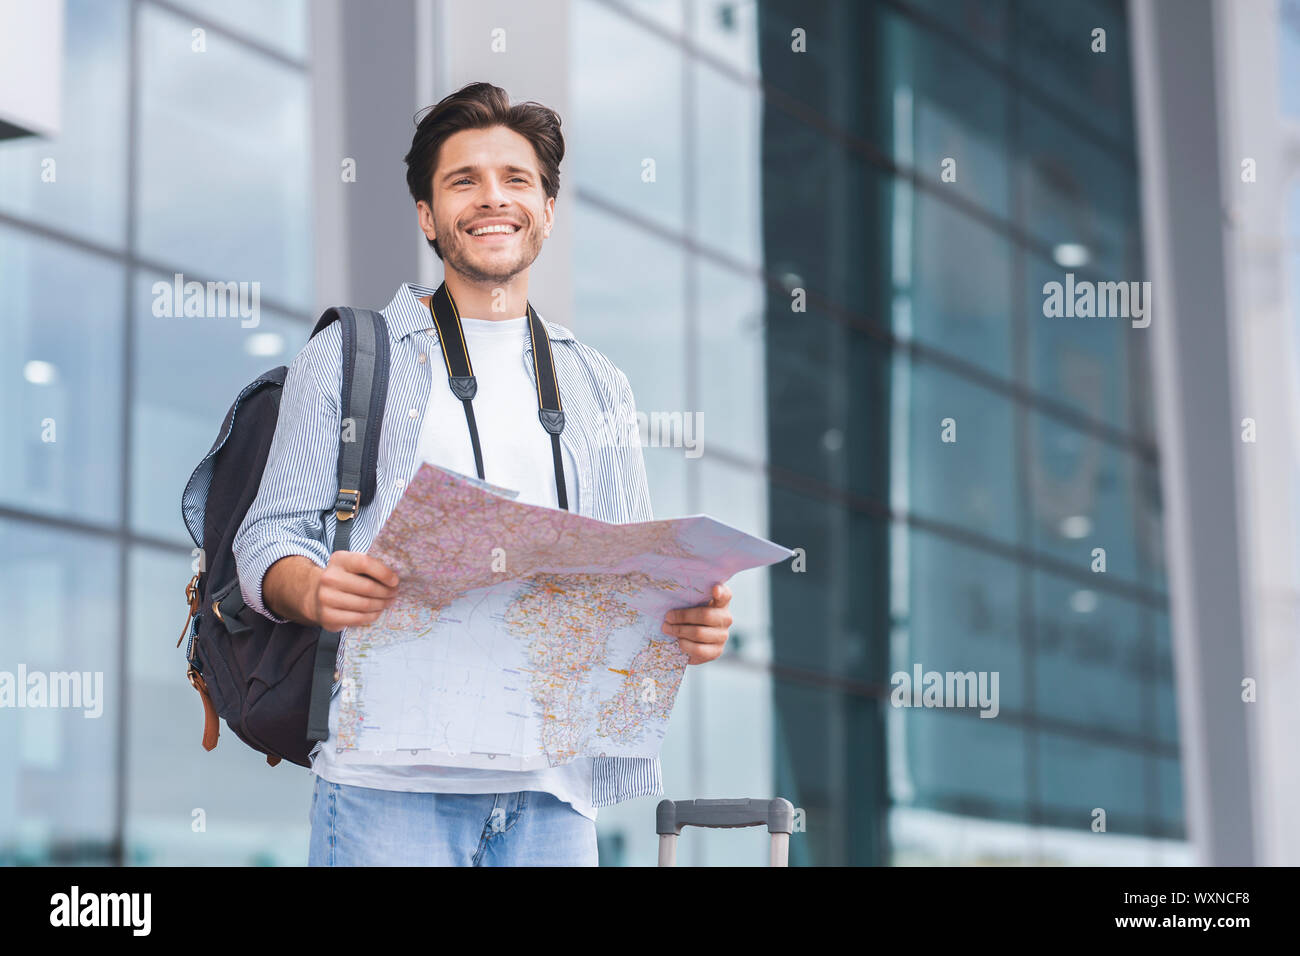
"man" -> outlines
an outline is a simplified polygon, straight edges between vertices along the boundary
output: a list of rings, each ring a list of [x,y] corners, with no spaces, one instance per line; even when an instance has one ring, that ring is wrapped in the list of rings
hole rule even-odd
[[[652,517],[640,444],[608,440],[608,423],[633,421],[636,408],[628,379],[614,364],[560,326],[544,321],[565,414],[560,466],[538,417],[536,382],[527,312],[529,270],[552,228],[563,148],[559,116],[535,102],[511,106],[503,89],[476,82],[445,98],[420,120],[405,164],[420,227],[444,265],[446,291],[458,311],[479,390],[472,400],[486,480],[520,491],[518,500],[558,508],[560,467],[570,509],[608,521],[642,521]],[[452,392],[431,309],[433,290],[406,283],[383,311],[390,336],[391,368],[378,460],[376,497],[354,516],[350,551],[330,552],[334,532],[339,411],[341,335],[337,322],[311,339],[289,366],[277,426],[258,494],[236,534],[234,551],[244,597],[250,606],[276,621],[293,620],[336,631],[373,622],[395,597],[398,575],[364,553],[422,461],[475,475],[475,455],[462,403]],[[334,748],[338,716],[337,683],[329,706],[330,737],[314,748],[310,865],[596,865],[596,808],[663,791],[658,758],[580,758],[562,766],[533,771],[481,770],[448,767],[339,764]],[[723,651],[731,622],[729,588],[719,582],[709,605],[669,611],[663,625],[693,665],[715,659]]]

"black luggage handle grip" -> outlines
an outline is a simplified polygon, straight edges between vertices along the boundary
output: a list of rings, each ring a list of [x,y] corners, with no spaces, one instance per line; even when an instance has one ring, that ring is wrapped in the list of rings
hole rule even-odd
[[[777,797],[770,799],[700,799],[674,801],[666,798],[658,804],[656,810],[656,825],[658,835],[679,835],[683,826],[698,826],[712,828],[735,828],[767,825],[769,833],[793,833],[793,805],[786,799]]]

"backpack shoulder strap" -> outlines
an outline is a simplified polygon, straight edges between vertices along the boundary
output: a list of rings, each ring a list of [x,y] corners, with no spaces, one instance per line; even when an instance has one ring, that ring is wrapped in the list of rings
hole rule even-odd
[[[362,505],[371,502],[376,494],[378,447],[386,400],[389,371],[389,339],[383,314],[370,310],[340,307],[327,310],[318,322],[313,336],[337,318],[342,332],[342,386],[340,396],[341,427],[338,457],[338,490],[335,506],[337,522],[331,550],[349,550],[353,519]],[[334,684],[340,633],[322,630],[315,655],[308,722],[308,741],[327,739],[329,701]]]

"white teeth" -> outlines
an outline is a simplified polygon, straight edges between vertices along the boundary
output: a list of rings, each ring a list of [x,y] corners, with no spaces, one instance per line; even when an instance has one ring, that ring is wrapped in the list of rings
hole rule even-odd
[[[517,231],[517,227],[506,225],[494,225],[475,229],[470,234],[474,236],[479,236],[492,233],[503,233],[510,234]]]

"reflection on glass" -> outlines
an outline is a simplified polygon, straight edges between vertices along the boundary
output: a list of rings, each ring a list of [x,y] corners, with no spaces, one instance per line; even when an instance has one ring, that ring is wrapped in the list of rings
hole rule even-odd
[[[702,461],[701,512],[756,536],[768,537],[768,485],[762,472],[740,469],[706,456]],[[771,661],[770,575],[790,573],[788,562],[772,567],[741,572],[726,583],[734,595],[730,609],[733,619],[726,653],[754,662]]]
[[[705,456],[710,448],[721,448],[760,463],[767,459],[766,376],[764,324],[767,292],[761,280],[718,267],[702,258],[696,260],[699,327],[697,337],[699,359],[697,363]]]
[[[907,309],[911,337],[952,356],[978,365],[1006,380],[1013,377],[1011,302],[1012,249],[1008,241],[982,224],[920,190],[915,196],[914,241],[906,251],[914,255],[906,284],[896,284],[896,295],[910,299]]]
[[[1089,279],[1079,275],[1067,280],[1068,271],[1033,255],[1028,259],[1026,295],[1026,321],[1029,357],[1029,384],[1034,391],[1074,408],[1092,420],[1130,431],[1130,374],[1127,345],[1130,339],[1147,336],[1149,329],[1132,327],[1130,319],[1122,317],[1085,317],[1054,314],[1057,292],[1062,303],[1070,287],[1080,291]],[[1126,295],[1116,291],[1115,303],[1121,306]],[[1110,311],[1112,298],[1108,290],[1104,297]],[[1049,298],[1053,304],[1047,315]]]
[[[683,412],[686,394],[685,347],[684,251],[583,202],[573,206],[574,219],[575,299],[575,332],[583,342],[603,352],[629,379],[639,412]]]
[[[764,117],[763,181],[766,186],[763,201],[766,270],[785,285],[788,297],[777,309],[800,319],[793,306],[795,290],[804,289],[810,311],[817,306],[812,296],[823,296],[861,320],[880,322],[889,289],[885,258],[891,227],[891,182],[881,170],[868,164],[864,157],[800,119],[777,109],[768,109]]]
[[[5,607],[6,624],[0,642],[0,669],[16,682],[25,674],[26,707],[3,711],[5,729],[0,739],[0,863],[111,863],[120,719],[118,652],[118,547],[110,540],[21,521],[0,520],[0,602]],[[43,698],[35,696],[38,685],[47,690]]]
[[[154,283],[172,284],[171,277],[141,272],[135,280],[135,365],[138,372],[133,393],[131,524],[136,531],[189,546],[193,545],[181,519],[181,495],[191,474],[214,442],[229,407],[241,389],[264,371],[289,363],[308,339],[311,329],[306,323],[262,309],[256,325],[243,326],[244,320],[236,316],[182,317],[154,314]]]
[[[1112,443],[1068,426],[1046,415],[1030,412],[1028,434],[1031,523],[1031,541],[1034,548],[1070,563],[1081,572],[1105,573],[1135,582],[1137,571],[1132,455]]]
[[[1143,704],[1149,689],[1145,673],[1145,641],[1141,633],[1140,607],[1114,594],[1089,588],[1086,583],[1037,571],[1034,575],[1034,666],[1036,710],[1040,715],[1086,727],[1098,727],[1138,738],[1146,732],[1142,718]]]
[[[774,780],[773,757],[773,700],[770,673],[721,661],[689,669],[691,679],[703,685],[700,710],[700,765],[703,772],[692,795],[698,798],[731,799],[771,795]],[[707,830],[690,831],[690,840],[700,839],[704,866],[768,865],[769,842],[765,829]]]
[[[975,700],[968,702],[972,708],[994,714],[1025,711],[1023,651],[1018,626],[1020,592],[1018,571],[1014,563],[920,530],[908,532],[907,588],[909,599],[907,607],[895,612],[895,633],[891,648],[890,688],[912,686],[894,678],[901,673],[912,681],[917,664],[923,672],[986,674],[984,687],[992,692],[992,674],[997,673],[996,699],[991,705]]]
[[[1083,0],[1054,0],[1049,4],[1022,2],[1014,4],[1016,56],[1011,60],[1025,84],[1075,110],[1090,126],[1116,143],[1129,144],[1134,141],[1128,26],[1123,4]],[[1104,53],[1099,47],[1104,40]]]
[[[1008,34],[1010,19],[1010,0],[908,0],[909,4],[933,18],[939,25],[957,33],[963,40],[981,51],[999,59],[1005,59],[1009,51]]]
[[[571,131],[566,131],[576,184],[611,203],[672,230],[684,229],[682,184],[685,171],[682,138],[681,48],[651,34],[605,6],[588,1],[577,4],[572,10],[573,90]],[[582,258],[580,271],[591,268]]]
[[[69,0],[65,9],[65,62],[77,66],[62,72],[61,130],[57,138],[23,137],[0,142],[0,211],[72,233],[78,238],[120,248],[125,238],[125,215],[127,79],[127,3],[122,0]]]
[[[886,117],[873,137],[877,142],[892,143],[892,158],[924,179],[941,187],[943,198],[953,194],[966,198],[1000,217],[1008,216],[1007,162],[1007,88],[995,75],[952,42],[922,30],[901,16],[890,14],[881,18],[886,37],[883,52],[885,66],[884,95],[888,97]]]
[[[890,719],[901,725],[901,733],[890,732],[890,747],[901,747],[905,757],[905,773],[891,774],[890,784],[895,803],[993,819],[1023,822],[1028,820],[1027,760],[1028,752],[1025,729],[1018,723],[1002,719],[983,719],[975,712],[913,707],[891,708]]]
[[[204,18],[278,50],[292,57],[303,58],[307,55],[308,0],[173,0],[175,6],[188,9]],[[209,46],[225,39],[208,38]]]
[[[129,555],[129,618],[130,731],[127,774],[129,780],[126,831],[126,861],[134,865],[305,865],[310,829],[308,817],[313,783],[312,774],[286,763],[268,769],[263,755],[244,744],[222,722],[218,745],[211,753],[202,749],[203,711],[199,696],[185,678],[184,645],[176,649],[176,637],[185,614],[184,588],[193,571],[189,552],[137,547]]]
[[[312,264],[308,105],[309,84],[306,75],[233,43],[211,41],[202,54],[191,50],[191,23],[146,4],[140,12],[141,83],[137,253],[203,280],[260,283],[260,299],[305,309],[312,303]]]
[[[692,6],[691,40],[712,56],[750,77],[755,77],[760,73],[758,36],[760,16],[766,16],[766,9],[761,10],[757,0],[694,0]]]
[[[759,89],[740,83],[706,65],[695,63],[693,69],[692,119],[696,138],[692,173],[697,239],[732,261],[750,268],[762,265],[762,98]]]
[[[121,473],[122,343],[123,273],[117,263],[0,225],[0,289],[4,289],[6,343],[0,387],[8,413],[0,417],[0,462],[7,479],[0,483],[0,502],[15,508],[113,525],[120,514]]]
[[[1021,127],[1021,142],[1015,156],[1017,187],[1024,218],[1022,225],[1034,236],[1052,247],[1062,268],[1087,268],[1085,278],[1106,281],[1127,281],[1143,279],[1137,272],[1140,243],[1136,169],[1099,147],[1066,120],[1053,115],[1021,96],[1018,105]]]
[[[887,460],[880,450],[886,446],[885,427],[889,381],[885,347],[862,330],[829,320],[817,310],[791,314],[778,298],[772,300],[767,329],[769,456],[775,466],[832,487],[883,500],[887,489]]]
[[[1037,775],[1041,797],[1043,822],[1056,826],[1080,828],[1091,826],[1095,808],[1103,808],[1106,814],[1106,833],[1146,833],[1149,814],[1145,771],[1150,759],[1140,752],[1053,733],[1040,732],[1035,735],[1037,754]]]
[[[1017,535],[1016,504],[1018,500],[1012,404],[1007,399],[926,362],[918,361],[911,363],[911,386],[906,424],[908,431],[908,493],[913,513],[1012,543]]]

